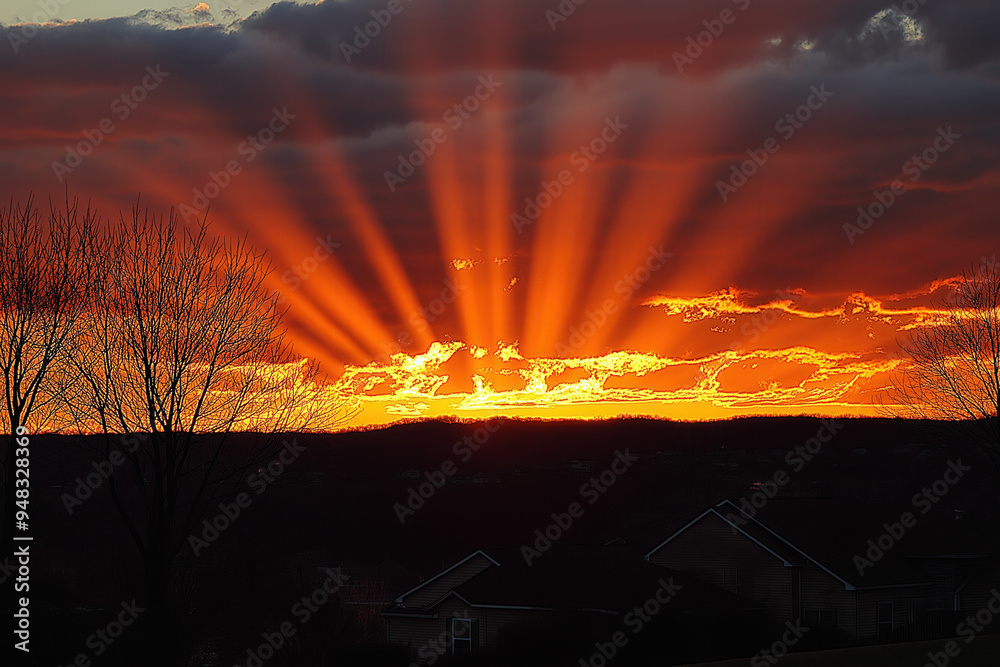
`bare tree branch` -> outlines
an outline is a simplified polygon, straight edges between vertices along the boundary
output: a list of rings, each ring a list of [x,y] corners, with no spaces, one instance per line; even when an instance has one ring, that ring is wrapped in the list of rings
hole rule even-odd
[[[18,426],[25,426],[31,432],[64,428],[66,412],[62,407],[66,389],[78,380],[65,352],[80,335],[100,277],[101,251],[97,230],[97,216],[89,207],[81,212],[77,200],[70,201],[67,193],[64,207],[58,208],[50,202],[48,218],[43,220],[30,196],[23,207],[11,202],[6,209],[0,209],[0,369],[4,382],[4,407],[9,437],[5,439],[3,460],[5,489],[13,488],[13,436]],[[5,502],[4,545],[13,528],[13,513]]]
[[[969,433],[975,445],[974,454],[989,463],[1000,480],[1000,350],[1000,274],[994,257],[972,266],[953,281],[950,294],[937,307],[938,315],[923,327],[912,330],[908,340],[899,344],[908,359],[899,382],[889,389],[889,412],[895,416],[937,420],[960,420],[970,427]]]
[[[271,265],[242,238],[233,240],[212,237],[206,218],[189,228],[172,212],[166,218],[154,216],[136,206],[107,239],[109,273],[101,288],[101,308],[94,309],[88,336],[76,340],[73,358],[81,377],[70,403],[80,429],[101,431],[105,456],[110,455],[115,438],[124,434],[144,434],[133,451],[122,450],[129,463],[109,480],[112,500],[142,556],[148,604],[162,607],[167,599],[173,565],[189,535],[213,503],[244,484],[248,473],[275,456],[280,433],[331,429],[347,415],[342,404],[332,399],[315,363],[295,356],[282,326],[277,294],[263,287]],[[234,431],[250,432],[236,443],[231,436]]]

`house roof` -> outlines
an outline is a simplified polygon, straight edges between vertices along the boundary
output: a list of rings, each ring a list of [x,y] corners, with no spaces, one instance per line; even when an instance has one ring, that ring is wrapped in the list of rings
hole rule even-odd
[[[717,506],[744,517],[799,553],[805,562],[813,564],[851,589],[928,585],[930,582],[926,574],[912,563],[905,560],[901,549],[890,549],[875,563],[859,572],[854,556],[865,556],[869,539],[877,539],[885,529],[879,524],[873,524],[870,518],[879,513],[873,512],[870,505],[863,508],[839,499],[772,499],[764,509],[770,508],[769,512],[760,511],[752,519],[727,499]]]
[[[954,520],[948,520],[940,513],[923,516],[913,510],[917,524],[906,531],[902,537],[876,561],[859,572],[854,556],[866,558],[870,540],[877,540],[886,530],[884,524],[898,522],[900,514],[908,508],[874,509],[871,504],[840,498],[773,498],[751,518],[728,498],[692,517],[645,554],[647,558],[699,521],[709,518],[725,521],[736,531],[770,553],[785,565],[813,564],[844,584],[847,590],[929,584],[927,574],[914,562],[914,558],[954,557],[995,553],[979,531],[962,530]],[[733,517],[744,518],[745,522],[733,521]]]
[[[661,586],[660,579],[669,582],[671,578],[681,586],[675,600],[670,601],[670,608],[674,613],[707,611],[751,609],[756,607],[723,589],[700,582],[680,573],[645,562],[637,550],[619,546],[555,544],[527,564],[519,548],[489,549],[489,554],[500,563],[499,567],[490,567],[454,589],[455,594],[471,606],[540,609],[569,609],[619,614],[645,603]]]
[[[981,531],[955,520],[952,512],[933,511],[924,515],[912,506],[882,507],[859,501],[837,498],[777,498],[772,500],[757,514],[755,522],[778,534],[802,552],[857,588],[887,587],[928,582],[928,577],[914,561],[915,557],[932,558],[961,556],[986,557],[997,552],[995,543]],[[859,575],[854,556],[866,558],[870,540],[876,542],[887,530],[885,525],[899,523],[902,512],[914,514],[914,524],[876,561]]]
[[[701,512],[685,523],[645,554],[645,559],[649,560],[650,556],[682,534],[695,524],[706,519],[720,521],[728,525],[734,533],[741,534],[787,567],[803,564],[802,555],[758,523],[749,521],[741,522],[732,518],[734,513],[737,518],[744,516],[736,508],[724,506],[721,503],[715,507],[711,507]]]
[[[440,571],[426,580],[396,597],[396,602],[401,603],[404,598],[433,582],[472,559],[478,555],[484,557],[495,565],[500,565],[495,560],[481,550],[477,550]]]

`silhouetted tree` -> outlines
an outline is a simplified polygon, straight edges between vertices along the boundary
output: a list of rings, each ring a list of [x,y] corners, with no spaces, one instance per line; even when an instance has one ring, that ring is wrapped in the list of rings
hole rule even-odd
[[[4,382],[4,413],[7,437],[3,441],[4,493],[3,544],[6,549],[14,527],[15,507],[12,496],[15,485],[14,445],[17,426],[25,426],[31,434],[43,428],[55,429],[66,415],[59,404],[63,389],[73,382],[72,366],[66,362],[65,352],[75,336],[79,335],[100,274],[101,253],[96,226],[96,216],[90,209],[80,212],[77,201],[66,199],[64,210],[51,204],[48,219],[42,219],[30,196],[23,207],[12,202],[0,212],[0,368]]]
[[[964,420],[974,427],[979,455],[990,462],[1000,477],[1000,322],[1000,274],[994,257],[966,270],[951,285],[951,294],[936,305],[925,324],[911,330],[908,340],[901,344],[906,362],[899,382],[889,390],[894,415],[914,418]]]
[[[102,308],[95,310],[89,337],[77,341],[74,358],[83,379],[70,401],[80,426],[101,432],[101,454],[107,461],[117,449],[124,461],[108,481],[111,499],[138,551],[149,627],[168,632],[170,594],[178,554],[218,502],[245,488],[248,475],[273,458],[280,447],[277,434],[291,431],[331,428],[345,411],[326,394],[315,363],[295,357],[280,322],[284,312],[277,304],[278,295],[263,287],[271,266],[242,239],[229,240],[210,237],[206,219],[192,226],[183,226],[173,212],[165,219],[140,210],[138,203],[127,220],[107,238],[110,272],[102,287]],[[122,434],[136,434],[125,448],[117,447]],[[235,443],[233,431],[252,431]]]

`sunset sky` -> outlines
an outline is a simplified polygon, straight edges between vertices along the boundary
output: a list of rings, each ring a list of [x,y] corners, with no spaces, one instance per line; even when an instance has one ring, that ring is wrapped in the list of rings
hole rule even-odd
[[[14,0],[0,9],[0,169],[6,198],[79,196],[113,220],[137,200],[160,212],[173,207],[192,220],[207,208],[217,234],[245,234],[274,264],[271,284],[287,301],[286,323],[299,353],[321,361],[337,390],[363,406],[354,426],[416,417],[607,417],[629,414],[700,420],[750,414],[871,415],[898,364],[898,345],[914,327],[931,326],[949,279],[973,265],[995,261],[1000,183],[1000,4],[987,0],[850,0],[820,3],[797,0],[354,0],[318,3],[210,2],[171,7],[169,3]]]

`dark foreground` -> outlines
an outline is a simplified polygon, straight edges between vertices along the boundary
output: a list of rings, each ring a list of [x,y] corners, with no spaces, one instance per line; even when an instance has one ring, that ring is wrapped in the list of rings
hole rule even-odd
[[[849,662],[860,665],[884,643],[927,641],[893,647],[902,665],[947,660],[971,665],[986,648],[997,646],[984,613],[968,644],[959,624],[989,605],[991,585],[1000,586],[996,560],[997,478],[991,465],[978,460],[964,430],[948,425],[882,420],[842,420],[822,433],[819,419],[799,418],[688,424],[635,420],[590,423],[497,421],[486,424],[423,423],[334,436],[295,435],[294,457],[246,479],[243,498],[226,500],[196,528],[174,564],[170,618],[152,627],[143,614],[136,553],[101,484],[88,496],[78,485],[98,468],[75,437],[35,437],[33,447],[33,657],[38,665],[144,664],[151,650],[167,665],[376,665],[443,664],[528,665],[680,664],[740,657],[743,664],[771,665],[787,653],[858,645]],[[481,550],[484,571],[441,587],[442,600],[398,601],[443,571]],[[686,588],[643,623],[626,615],[672,579]],[[783,665],[830,664],[828,654],[784,658]],[[801,592],[788,591],[780,578],[798,569]],[[860,611],[837,607],[847,594]],[[789,618],[809,630],[789,633]],[[964,471],[945,476],[959,457]]]

